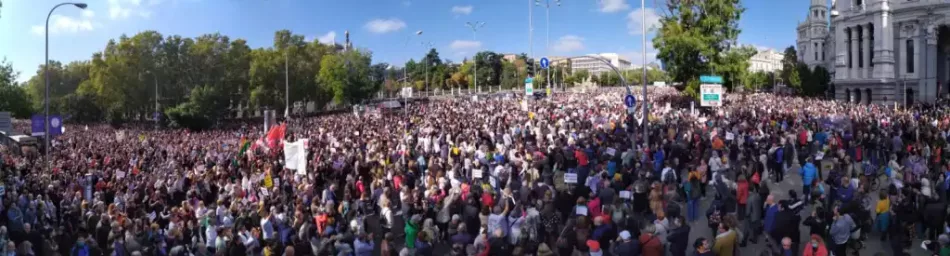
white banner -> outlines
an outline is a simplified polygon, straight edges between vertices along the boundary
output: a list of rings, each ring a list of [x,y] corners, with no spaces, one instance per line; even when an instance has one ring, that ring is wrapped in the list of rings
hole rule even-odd
[[[307,173],[306,169],[307,159],[306,161],[307,153],[306,145],[308,142],[307,138],[293,142],[283,141],[285,158],[284,160],[285,164],[285,168],[289,169],[296,170],[298,175],[306,175]]]

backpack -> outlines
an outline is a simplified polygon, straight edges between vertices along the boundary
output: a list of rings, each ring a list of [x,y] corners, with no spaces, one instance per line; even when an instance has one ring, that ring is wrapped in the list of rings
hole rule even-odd
[[[675,182],[676,178],[676,176],[675,171],[671,171],[673,170],[670,171],[663,175],[662,180],[666,183],[668,183]]]
[[[711,213],[708,219],[708,223],[711,225],[716,224],[714,225],[719,225],[717,224],[721,223],[721,210],[719,209],[715,209],[712,214]]]

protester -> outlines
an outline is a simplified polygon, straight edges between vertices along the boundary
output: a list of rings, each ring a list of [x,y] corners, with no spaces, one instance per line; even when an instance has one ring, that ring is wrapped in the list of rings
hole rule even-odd
[[[822,255],[821,248],[843,256],[849,245],[862,243],[869,232],[887,239],[894,255],[904,253],[917,236],[941,245],[947,218],[946,210],[950,113],[944,106],[913,106],[901,109],[768,94],[729,94],[719,109],[689,108],[693,99],[670,88],[650,88],[648,116],[630,115],[616,103],[626,92],[610,89],[579,93],[559,92],[523,106],[516,95],[497,95],[467,99],[430,99],[411,103],[404,111],[392,112],[370,106],[366,112],[291,118],[265,127],[250,121],[221,122],[215,129],[203,131],[146,129],[134,123],[122,128],[94,124],[53,138],[49,172],[41,155],[0,145],[0,167],[2,171],[0,237],[4,252],[73,255],[345,255],[439,255],[569,254],[576,252],[592,255],[686,255],[691,225],[705,214],[710,227],[698,229],[705,238],[693,242],[697,255],[731,255],[742,253],[746,240],[756,244],[761,233],[778,253]],[[802,176],[802,187],[782,196],[774,184],[795,175]],[[800,223],[809,228],[810,241],[800,241]],[[804,220],[797,216],[806,203],[812,207]],[[786,173],[792,166],[802,166],[799,172]],[[29,125],[19,121],[17,130]]]

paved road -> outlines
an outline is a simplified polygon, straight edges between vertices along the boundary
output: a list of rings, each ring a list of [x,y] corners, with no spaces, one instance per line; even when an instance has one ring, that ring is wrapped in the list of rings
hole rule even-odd
[[[801,176],[799,175],[800,165],[797,165],[797,159],[795,163],[784,178],[783,182],[776,184],[770,179],[763,178],[768,184],[771,193],[775,195],[776,200],[779,200],[788,198],[788,190],[794,190],[801,196],[803,188]],[[860,252],[860,256],[872,256],[879,252],[886,253],[883,255],[892,255],[889,243],[880,241],[878,233],[871,233],[866,240],[864,248]],[[706,219],[705,214],[701,214],[700,219],[692,224],[689,243],[700,237],[708,238],[712,236]],[[742,255],[757,255],[766,250],[764,240],[760,237],[758,245],[749,243],[747,247],[741,248]],[[804,247],[810,239],[809,228],[801,225],[800,230],[802,243],[801,247]],[[911,255],[928,255],[926,251],[920,248],[921,240],[916,240],[912,246]],[[802,221],[809,216],[812,209],[812,205],[807,205],[800,213]],[[704,213],[712,201],[710,194],[702,203],[702,211],[699,213]],[[876,196],[871,203],[877,204]],[[802,248],[798,248],[801,254]],[[684,211],[685,213],[685,204],[683,206]]]
[[[796,163],[791,167],[782,183],[776,184],[770,179],[765,179],[772,193],[776,196],[776,200],[787,199],[789,190],[794,190],[801,194],[802,190],[802,180],[798,173],[800,166]],[[865,242],[865,246],[860,252],[860,256],[872,256],[879,252],[886,253],[883,255],[892,255],[889,244],[885,242],[880,242],[878,233],[872,233]],[[700,218],[691,225],[689,243],[700,237],[711,238],[711,232],[704,214],[700,214]],[[394,242],[397,248],[402,248],[405,240],[403,231],[404,223],[403,216],[395,215],[393,227],[391,231],[395,238]],[[755,244],[750,243],[745,247],[741,248],[742,255],[758,255],[767,249],[764,240],[760,236],[759,243]],[[379,218],[374,214],[364,219],[368,230],[379,230]],[[435,246],[435,255],[448,255],[451,247],[446,243],[442,243]],[[912,247],[911,255],[927,255],[927,253],[919,247],[921,240],[915,240]],[[802,247],[810,240],[808,227],[802,226],[800,228]],[[706,197],[701,204],[702,209],[699,213],[704,213],[712,201],[712,195]],[[810,204],[801,211],[801,217],[803,221],[811,212]],[[377,234],[377,245],[382,236]],[[682,205],[683,212],[685,213],[685,205]],[[877,203],[875,198],[873,203]]]

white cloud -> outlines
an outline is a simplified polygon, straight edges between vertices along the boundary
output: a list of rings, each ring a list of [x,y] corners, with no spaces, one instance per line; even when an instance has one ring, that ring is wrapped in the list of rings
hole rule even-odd
[[[642,25],[645,19],[646,27],[647,31],[652,31],[659,28],[660,24],[660,17],[653,8],[647,8],[645,9],[638,9],[631,12],[627,15],[627,26],[630,34],[634,35],[638,35],[643,34]]]
[[[402,29],[406,27],[406,23],[399,19],[394,18],[390,19],[375,19],[368,22],[365,26],[366,29],[373,33],[379,34],[397,31]]]
[[[636,49],[638,50],[627,51],[623,51],[619,53],[630,61],[632,65],[641,65],[644,63],[643,58],[644,54],[642,49]],[[656,57],[658,53],[650,41],[650,38],[648,38],[646,53],[646,64],[654,63],[658,63],[657,59]]]
[[[335,42],[336,32],[334,31],[329,31],[329,32],[321,36],[317,37],[317,41],[324,44],[330,44]]]
[[[460,40],[455,40],[449,45],[450,49],[458,51],[467,50],[476,50],[480,48],[481,48],[482,44],[480,41]]]
[[[451,12],[458,15],[466,15],[470,14],[473,10],[473,6],[469,5],[465,6],[454,6],[451,8]]]
[[[568,35],[558,38],[552,47],[555,52],[564,53],[568,53],[583,50],[585,47],[583,43],[584,39],[578,36],[572,35]]]
[[[90,10],[83,10],[81,13],[83,18],[93,18],[95,15],[94,11]]]
[[[599,10],[602,12],[609,13],[621,11],[629,9],[630,6],[625,2],[628,0],[598,0]]]
[[[134,14],[135,15],[146,19],[151,17],[151,11],[145,9],[142,5],[142,0],[109,0],[109,15],[111,19],[115,20],[124,19],[128,18]],[[154,0],[150,2],[150,5],[159,3],[161,1],[154,1]]]
[[[69,33],[76,33],[86,31],[92,31],[95,27],[92,21],[87,18],[78,19],[59,15],[52,15],[49,30],[50,34]],[[32,33],[39,35],[44,35],[45,31],[45,27],[42,25],[36,25],[31,27]]]

